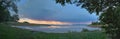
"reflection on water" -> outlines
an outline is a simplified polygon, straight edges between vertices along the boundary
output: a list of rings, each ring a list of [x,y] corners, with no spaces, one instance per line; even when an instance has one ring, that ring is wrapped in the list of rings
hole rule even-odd
[[[94,28],[86,26],[82,26],[84,25],[80,26],[11,26],[13,27],[22,28],[23,29],[27,29],[35,31],[45,32],[50,33],[65,33],[70,31],[74,31],[78,32],[82,31],[83,28],[90,30],[102,30],[99,28]]]
[[[62,28],[59,26],[48,26],[48,28]]]
[[[48,26],[45,28],[52,28],[50,29],[55,28],[70,28],[67,26]]]

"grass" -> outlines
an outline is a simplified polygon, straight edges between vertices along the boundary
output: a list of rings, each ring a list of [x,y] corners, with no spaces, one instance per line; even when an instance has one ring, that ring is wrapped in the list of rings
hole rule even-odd
[[[32,32],[31,32],[27,30],[15,28],[13,28],[7,25],[1,24],[0,25],[0,39],[33,39]]]
[[[106,35],[104,33],[100,32],[76,32],[62,33],[51,33],[37,32],[32,32],[28,30],[21,29],[15,28],[13,28],[9,26],[4,24],[0,24],[0,39],[106,39]]]
[[[84,32],[78,33],[80,32],[76,32],[72,33],[74,32],[71,32],[67,33],[49,33],[51,34],[47,33],[37,33],[35,37],[37,39],[106,39],[106,35],[100,32]]]

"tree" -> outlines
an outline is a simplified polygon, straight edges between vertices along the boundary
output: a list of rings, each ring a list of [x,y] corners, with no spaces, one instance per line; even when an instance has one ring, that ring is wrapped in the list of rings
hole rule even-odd
[[[105,25],[105,24],[99,21],[95,21],[97,22],[92,22],[91,25]]]
[[[112,9],[114,8],[109,8],[107,11],[102,14],[101,15],[100,20],[105,23],[107,24],[107,26],[103,26],[103,27],[106,31],[106,33],[108,33],[111,38],[112,36],[112,39],[119,39],[120,33],[120,23],[119,25],[120,21],[120,17],[119,19],[120,15],[120,7],[115,7],[117,8]]]
[[[105,24],[106,25],[102,27],[106,30],[106,33],[113,39],[119,39],[120,35],[120,23],[119,25],[120,21],[120,0],[56,0],[56,3],[59,3],[64,6],[66,4],[76,4],[78,6],[82,6],[80,7],[84,8],[91,13],[95,13],[95,11],[97,15],[100,15],[99,19],[100,21],[101,22]]]
[[[0,0],[0,22],[2,22],[9,21],[11,16],[10,13],[10,11],[14,11],[16,14],[18,12],[17,7],[15,3],[15,2],[19,0]]]
[[[19,18],[18,14],[13,14],[15,15],[11,16],[10,21],[15,22],[16,22],[20,19]]]
[[[26,21],[22,22],[25,24],[29,24],[30,23]]]

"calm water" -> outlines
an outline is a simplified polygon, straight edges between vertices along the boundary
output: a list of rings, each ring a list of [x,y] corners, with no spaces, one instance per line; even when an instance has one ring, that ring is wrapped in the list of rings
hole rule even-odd
[[[50,33],[64,33],[74,31],[78,32],[82,31],[83,28],[90,30],[102,30],[100,28],[96,28],[90,27],[86,25],[75,25],[71,26],[11,26],[14,27],[25,29],[28,29],[33,31],[37,31]]]

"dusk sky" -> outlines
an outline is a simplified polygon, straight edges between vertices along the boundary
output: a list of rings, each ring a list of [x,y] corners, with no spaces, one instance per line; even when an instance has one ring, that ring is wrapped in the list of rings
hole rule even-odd
[[[24,20],[25,19],[27,19],[28,21],[28,19],[36,21],[36,20],[39,21],[50,21],[51,22],[52,21],[61,22],[76,23],[89,23],[95,21],[99,20],[98,19],[98,16],[94,15],[96,14],[91,14],[83,8],[78,7],[74,5],[68,4],[65,6],[61,6],[60,4],[56,4],[55,1],[56,0],[20,0],[22,1],[18,2],[18,6],[20,18]]]

